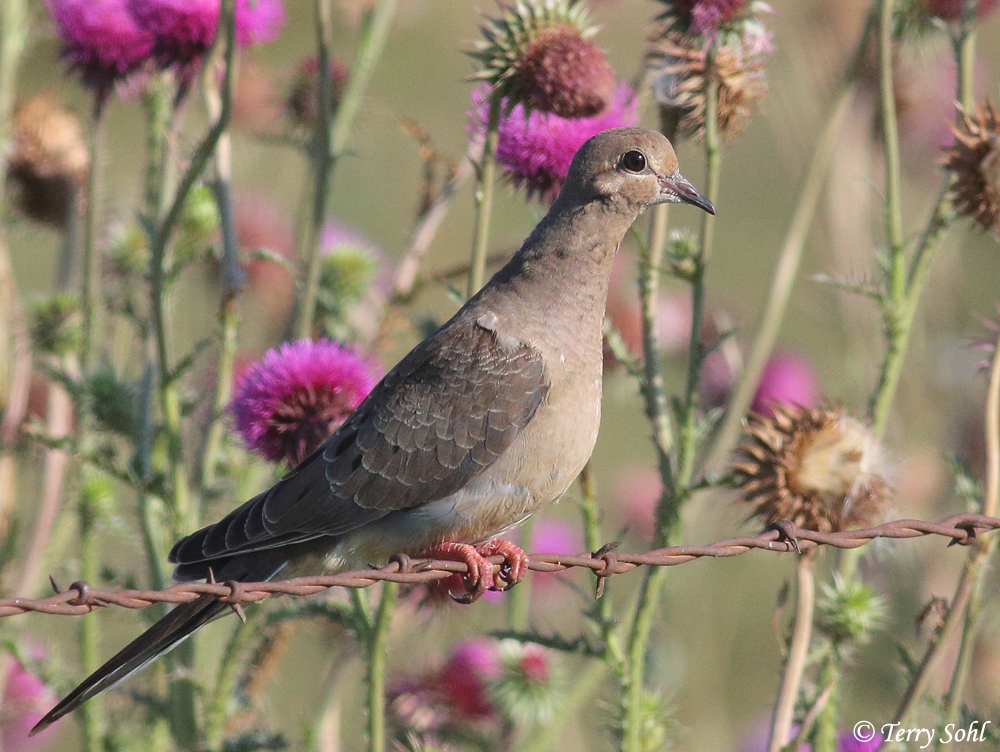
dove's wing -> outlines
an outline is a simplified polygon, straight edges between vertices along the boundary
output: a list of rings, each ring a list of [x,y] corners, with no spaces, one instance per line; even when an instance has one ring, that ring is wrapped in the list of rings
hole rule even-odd
[[[451,495],[488,467],[507,449],[532,418],[548,389],[540,354],[531,347],[512,338],[500,337],[490,328],[474,321],[446,327],[414,350],[378,384],[347,421],[318,450],[264,494],[255,497],[219,521],[177,542],[169,559],[179,565],[175,577],[184,580],[205,577],[215,562],[238,555],[346,533],[397,510],[416,507]]]

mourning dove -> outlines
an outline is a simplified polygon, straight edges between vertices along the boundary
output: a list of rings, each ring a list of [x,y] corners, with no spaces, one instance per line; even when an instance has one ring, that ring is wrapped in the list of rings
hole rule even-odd
[[[221,519],[177,542],[170,554],[177,580],[255,581],[355,568],[384,562],[395,553],[458,559],[468,564],[468,600],[489,588],[512,584],[523,576],[527,562],[524,552],[498,537],[564,493],[591,456],[599,427],[602,386],[602,328],[613,258],[631,224],[649,205],[686,202],[714,214],[714,205],[681,176],[670,141],[656,132],[639,127],[609,130],[592,137],[577,151],[558,199],[511,260],[442,327],[401,360],[327,441],[275,485]],[[36,733],[98,693],[118,683],[230,608],[210,595],[175,608],[83,682],[33,728]],[[494,553],[505,557],[502,573],[484,558]]]

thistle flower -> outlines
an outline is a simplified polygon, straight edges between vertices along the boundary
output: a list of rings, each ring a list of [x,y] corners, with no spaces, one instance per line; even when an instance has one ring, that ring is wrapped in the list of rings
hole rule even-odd
[[[712,76],[718,81],[717,122],[721,135],[728,139],[743,133],[753,112],[768,90],[764,67],[764,56],[771,48],[769,34],[757,22],[749,21],[742,25],[737,33],[728,36],[716,48],[710,61],[702,37],[668,29],[655,40],[648,57],[653,70],[653,88],[666,120],[678,122],[678,132],[683,137],[703,137],[706,107],[704,96],[706,74]]]
[[[668,7],[664,14],[678,30],[708,36],[717,33],[722,25],[743,18],[751,4],[751,0],[662,0]]]
[[[529,199],[536,195],[542,200],[550,203],[555,200],[567,175],[571,161],[577,150],[593,135],[607,129],[638,124],[637,106],[628,84],[620,83],[616,90],[611,106],[595,117],[583,118],[563,118],[553,113],[534,111],[526,115],[523,105],[517,105],[500,121],[496,158],[514,184],[525,188]],[[484,91],[478,89],[473,91],[472,131],[480,135],[485,131],[487,106]]]
[[[0,738],[4,750],[8,752],[32,752],[43,749],[49,745],[56,730],[50,727],[33,737],[29,737],[29,733],[33,727],[44,715],[47,710],[57,698],[54,692],[41,680],[16,660],[10,660],[0,703]],[[37,657],[41,657],[41,650],[31,650]]]
[[[765,366],[751,405],[752,410],[765,416],[773,415],[772,409],[775,405],[786,404],[806,408],[812,408],[818,403],[820,394],[815,371],[808,362],[791,352],[778,353],[771,356]]]
[[[318,90],[318,59],[314,56],[308,56],[300,62],[295,72],[288,95],[285,99],[285,111],[296,125],[311,128],[315,125],[319,115]],[[336,59],[331,59],[329,68],[332,86],[332,108],[335,113],[350,75],[348,67]]]
[[[962,19],[964,0],[923,0],[920,4],[928,15],[948,21],[957,21]],[[997,0],[978,0],[975,15],[980,20],[992,14],[997,9]]]
[[[543,724],[550,721],[558,701],[561,676],[559,668],[553,661],[553,652],[536,644],[518,642],[513,640],[502,640],[498,646],[502,672],[493,684],[493,696],[503,715],[518,725],[524,725],[538,723]]]
[[[495,709],[490,693],[491,684],[499,677],[502,669],[495,640],[471,639],[456,644],[435,682],[444,692],[458,717],[468,720],[480,720],[493,716]]]
[[[826,532],[867,525],[879,517],[890,488],[884,477],[882,450],[865,425],[841,412],[824,409],[809,409],[785,405],[774,407],[771,417],[752,412],[747,420],[746,434],[732,468],[740,482],[744,499],[753,506],[753,514],[768,524],[785,518],[808,529]]]
[[[104,93],[111,85],[139,68],[151,55],[153,44],[152,35],[136,23],[128,9],[129,0],[45,0],[63,43],[63,56],[69,60],[71,69],[80,70],[85,85]]]
[[[947,152],[945,167],[954,174],[955,205],[958,212],[971,218],[985,230],[1000,238],[1000,113],[990,100],[986,98],[973,113],[964,113],[958,126],[954,128],[955,143]]]
[[[572,0],[518,0],[514,5],[505,7],[504,17],[488,19],[482,30],[485,39],[475,43],[471,56],[483,63],[483,69],[472,79],[488,81],[492,88],[492,96],[506,98],[506,109],[522,103],[528,110],[538,109],[566,118],[593,117],[612,104],[615,90],[615,74],[603,52],[591,40],[598,28],[588,26],[585,5]]]
[[[231,406],[237,429],[250,448],[272,461],[286,460],[292,466],[297,465],[334,432],[360,403],[375,384],[372,364],[349,348],[329,340],[323,339],[315,342],[304,340],[283,344],[278,350],[270,350],[263,359],[246,370],[238,380]]]
[[[139,26],[154,38],[154,53],[162,67],[178,66],[186,67],[198,62],[212,44],[216,35],[220,6],[219,0],[127,0],[129,11]],[[280,0],[236,0],[235,7],[236,40],[240,46],[251,46],[270,41],[277,36],[285,20],[284,7]]]
[[[89,159],[84,137],[78,119],[48,94],[39,94],[19,106],[13,116],[13,144],[8,164],[11,187],[16,191],[14,203],[28,218],[60,228],[65,226],[74,207],[76,192],[84,183],[89,167]]]

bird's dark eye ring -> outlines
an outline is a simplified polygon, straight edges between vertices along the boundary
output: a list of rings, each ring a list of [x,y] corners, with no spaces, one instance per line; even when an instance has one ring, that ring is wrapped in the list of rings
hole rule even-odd
[[[620,161],[622,166],[627,170],[634,173],[640,173],[646,168],[647,162],[645,155],[641,151],[635,150],[629,150],[623,154]]]

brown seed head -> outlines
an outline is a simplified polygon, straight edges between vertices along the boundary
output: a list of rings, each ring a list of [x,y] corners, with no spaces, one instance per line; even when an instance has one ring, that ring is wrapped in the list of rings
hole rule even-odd
[[[16,203],[25,215],[38,221],[61,227],[65,224],[75,191],[83,184],[88,170],[88,154],[82,129],[77,118],[60,104],[49,94],[39,94],[19,106],[13,115],[13,144],[8,166],[11,182],[17,193]]]
[[[764,67],[763,48],[753,48],[743,44],[729,44],[719,47],[710,65],[707,61],[706,51],[700,38],[673,31],[665,31],[653,44],[649,57],[655,71],[655,88],[659,99],[671,118],[678,122],[678,134],[682,137],[703,137],[705,121],[705,76],[714,76],[718,82],[717,115],[718,128],[723,137],[728,139],[743,133],[756,106],[767,94],[768,88]]]
[[[973,219],[985,230],[1000,238],[1000,113],[988,98],[972,113],[964,113],[961,122],[954,129],[955,143],[946,153],[945,167],[954,174],[955,206],[958,212]]]
[[[745,436],[732,469],[740,479],[743,498],[754,507],[753,515],[768,523],[787,518],[803,528],[828,532],[873,524],[881,515],[891,488],[879,471],[882,459],[878,445],[865,425],[841,412],[781,405],[772,407],[773,415],[769,416],[753,413],[748,417]]]

